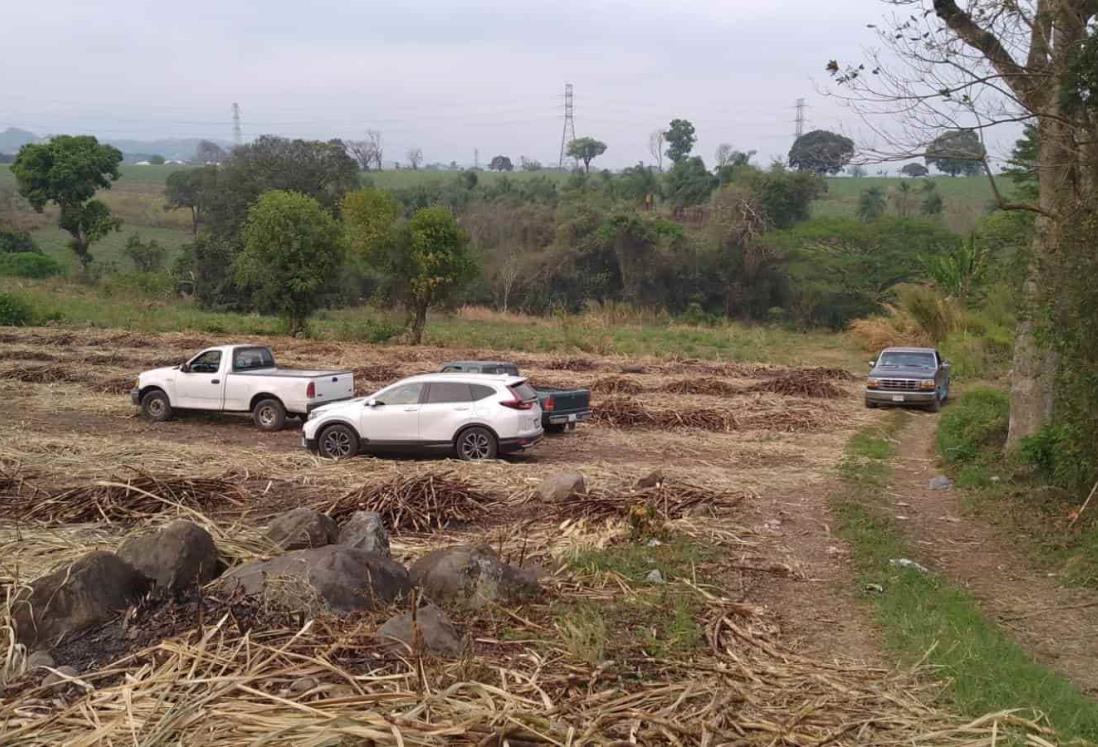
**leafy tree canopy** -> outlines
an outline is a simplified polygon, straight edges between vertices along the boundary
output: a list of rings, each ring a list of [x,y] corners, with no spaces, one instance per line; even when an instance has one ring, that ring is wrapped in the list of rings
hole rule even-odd
[[[567,155],[582,161],[585,173],[589,173],[591,161],[606,151],[607,147],[605,143],[596,139],[589,137],[583,137],[570,141],[567,148]]]
[[[356,255],[367,258],[378,249],[402,213],[402,206],[389,192],[373,187],[368,187],[347,194],[341,205],[341,214],[346,227],[350,247]]]
[[[290,333],[297,336],[305,332],[307,319],[322,303],[324,291],[333,285],[343,264],[344,240],[342,227],[315,199],[306,195],[280,190],[266,192],[249,210],[243,230],[243,249],[234,262],[237,282],[252,293],[253,301],[262,309],[280,314],[288,320]]]
[[[708,171],[701,157],[695,156],[677,162],[665,176],[665,192],[667,200],[677,209],[700,204],[706,200],[718,184],[717,178]]]
[[[669,123],[669,128],[664,134],[664,140],[668,146],[665,154],[676,164],[688,157],[697,139],[694,126],[690,121],[683,119],[674,119]]]
[[[975,176],[983,170],[983,160],[986,156],[986,151],[976,132],[972,130],[951,130],[941,134],[926,147],[925,162],[950,176]]]
[[[850,160],[854,153],[854,143],[850,138],[824,130],[814,130],[800,136],[794,143],[789,153],[789,165],[799,170],[813,172],[821,175],[838,173]]]
[[[914,178],[927,176],[929,173],[929,169],[922,164],[913,162],[905,165],[900,169],[900,173],[905,176]]]
[[[503,155],[497,155],[492,158],[489,164],[489,169],[496,171],[512,171],[514,167],[510,157]]]

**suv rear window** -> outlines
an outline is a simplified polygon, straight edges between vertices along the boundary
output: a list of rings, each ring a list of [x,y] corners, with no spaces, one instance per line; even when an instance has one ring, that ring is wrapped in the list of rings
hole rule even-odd
[[[520,401],[527,402],[537,400],[537,392],[526,382],[519,383],[508,388],[515,394]]]

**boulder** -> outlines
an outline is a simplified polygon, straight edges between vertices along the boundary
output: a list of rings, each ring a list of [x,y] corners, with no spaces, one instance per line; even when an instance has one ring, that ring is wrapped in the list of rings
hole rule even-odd
[[[321,606],[336,612],[377,609],[403,597],[411,588],[408,573],[400,564],[379,555],[343,545],[328,545],[323,547],[292,551],[268,560],[249,562],[231,570],[218,581],[218,586],[230,592],[238,589],[247,595],[262,595],[269,601],[284,608],[314,611]]]
[[[928,483],[928,488],[932,490],[949,490],[953,485],[953,481],[948,476],[940,475],[930,479]]]
[[[423,590],[427,597],[438,603],[452,603],[471,608],[479,608],[493,601],[513,601],[536,594],[539,589],[535,572],[505,564],[489,546],[461,545],[434,551],[419,559],[410,569],[411,581]]]
[[[658,487],[664,483],[665,479],[664,473],[660,468],[653,471],[637,480],[635,487],[639,489]]]
[[[537,492],[540,498],[547,502],[552,502],[566,499],[578,494],[586,493],[586,480],[580,472],[569,471],[548,476],[538,485]]]
[[[269,524],[266,534],[267,539],[284,551],[314,548],[333,544],[338,540],[339,530],[337,524],[331,517],[308,508],[300,507],[286,512],[278,516]]]
[[[396,615],[387,620],[378,631],[378,637],[390,641],[398,641],[410,647],[421,646],[422,651],[439,656],[458,657],[462,654],[464,647],[462,638],[457,629],[441,610],[433,605],[427,605],[416,610],[414,625],[412,611]]]
[[[212,537],[206,530],[193,522],[183,519],[174,521],[157,531],[132,537],[121,544],[117,555],[152,580],[158,589],[168,592],[178,592],[209,582],[219,574],[222,566]]]
[[[338,540],[339,544],[374,553],[386,557],[391,557],[389,536],[379,513],[367,511],[356,511],[340,528]]]
[[[136,569],[113,553],[105,551],[94,551],[30,583],[29,587],[19,591],[11,602],[11,617],[18,641],[32,648],[47,648],[56,644],[63,636],[109,620],[138,600],[150,589],[151,581]]]

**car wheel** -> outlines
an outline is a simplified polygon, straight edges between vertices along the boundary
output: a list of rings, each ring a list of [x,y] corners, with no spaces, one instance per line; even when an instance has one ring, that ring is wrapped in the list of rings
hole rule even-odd
[[[459,458],[466,461],[476,461],[494,459],[498,452],[498,446],[495,436],[485,428],[473,427],[462,432],[458,437],[456,444],[456,451]]]
[[[937,393],[936,392],[934,398],[928,406],[928,410],[935,413],[940,411],[942,402]]]
[[[287,415],[284,407],[279,400],[271,398],[262,400],[256,404],[253,410],[253,421],[260,430],[267,431],[278,431],[284,427]]]
[[[359,441],[357,433],[349,426],[336,424],[328,427],[321,431],[318,437],[317,444],[318,451],[321,456],[333,459],[347,458],[356,455],[359,449]]]
[[[865,403],[865,407],[871,409],[876,409],[878,406],[878,404],[866,398]]]
[[[151,391],[144,396],[141,401],[142,412],[148,419],[157,422],[165,421],[171,418],[173,414],[173,410],[168,397],[163,391]]]
[[[552,423],[545,426],[545,431],[549,433],[555,434],[559,434],[565,432],[566,425],[561,423],[553,424]]]

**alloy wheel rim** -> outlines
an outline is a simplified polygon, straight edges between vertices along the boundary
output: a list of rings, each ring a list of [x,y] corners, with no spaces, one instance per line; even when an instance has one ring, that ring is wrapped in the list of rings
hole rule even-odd
[[[483,433],[471,433],[464,436],[462,447],[463,456],[471,460],[487,458],[489,452],[489,440]]]
[[[339,457],[348,456],[350,452],[350,440],[349,436],[341,431],[334,431],[325,435],[324,440],[324,449],[327,454],[334,457]]]

